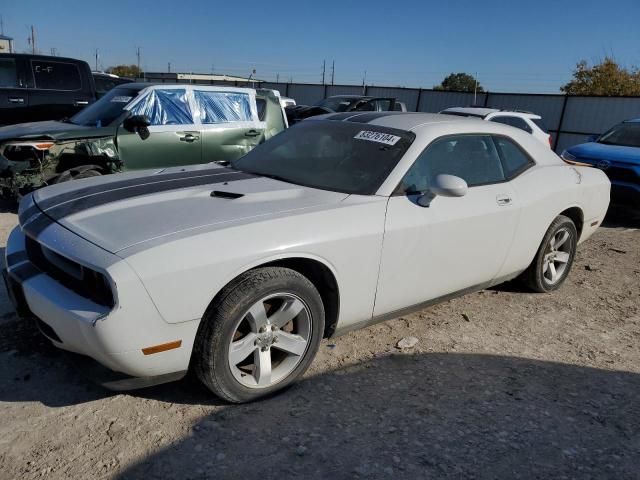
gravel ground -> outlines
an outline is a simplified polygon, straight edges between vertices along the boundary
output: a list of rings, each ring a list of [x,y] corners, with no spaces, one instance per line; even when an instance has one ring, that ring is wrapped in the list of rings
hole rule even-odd
[[[0,478],[233,478],[612,478],[640,478],[640,220],[627,211],[609,218],[606,225],[579,249],[571,276],[560,291],[548,295],[530,294],[511,283],[457,299],[399,319],[323,342],[318,356],[304,380],[275,397],[248,405],[232,406],[221,403],[191,379],[119,395],[97,387],[82,376],[82,366],[73,365],[36,332],[32,323],[16,320],[2,288],[0,304]],[[0,215],[0,238],[3,242],[17,217],[6,209]],[[398,340],[414,336],[419,342],[407,350],[396,349]]]

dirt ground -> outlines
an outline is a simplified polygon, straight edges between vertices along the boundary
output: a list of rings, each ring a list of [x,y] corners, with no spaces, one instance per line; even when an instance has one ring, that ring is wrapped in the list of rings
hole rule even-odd
[[[640,478],[640,220],[630,212],[618,212],[580,249],[570,277],[560,290],[550,295],[530,294],[512,283],[457,299],[423,311],[322,343],[320,352],[304,380],[277,396],[253,404],[237,406],[223,404],[192,379],[129,393],[111,393],[96,386],[82,376],[82,367],[71,366],[64,355],[39,336],[32,324],[15,319],[3,288],[0,297],[0,479],[69,478],[245,478],[617,478]],[[0,246],[16,221],[15,213],[0,213]],[[402,352],[394,345],[406,336],[417,336],[418,345]]]

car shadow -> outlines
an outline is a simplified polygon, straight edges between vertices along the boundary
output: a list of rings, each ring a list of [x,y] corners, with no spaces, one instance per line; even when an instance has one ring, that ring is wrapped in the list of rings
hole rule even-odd
[[[640,228],[640,210],[637,209],[625,204],[614,204],[616,203],[610,205],[602,225],[603,227],[616,228]]]
[[[640,457],[640,374],[603,370],[573,365],[490,355],[433,353],[429,354],[397,354],[372,359],[349,367],[310,377],[275,397],[249,404],[228,406],[200,419],[192,428],[192,435],[144,458],[121,473],[119,478],[352,478],[559,478],[570,477],[635,478]]]

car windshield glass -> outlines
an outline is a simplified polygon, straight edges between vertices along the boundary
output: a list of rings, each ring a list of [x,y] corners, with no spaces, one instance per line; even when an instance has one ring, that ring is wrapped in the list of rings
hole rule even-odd
[[[315,106],[323,107],[335,112],[343,112],[352,104],[356,97],[331,97],[320,101],[315,104]]]
[[[640,122],[629,122],[627,123],[622,123],[614,127],[599,138],[598,143],[613,145],[636,147],[640,147]]]
[[[79,125],[97,127],[107,126],[112,123],[123,114],[125,106],[138,95],[140,89],[118,87],[109,91],[100,99],[73,116],[69,121],[74,124]]]
[[[374,194],[401,158],[416,136],[411,132],[371,125],[325,120],[307,120],[296,125],[255,148],[243,157],[231,162],[231,166],[238,170],[273,178],[299,185],[344,193],[368,195]]]

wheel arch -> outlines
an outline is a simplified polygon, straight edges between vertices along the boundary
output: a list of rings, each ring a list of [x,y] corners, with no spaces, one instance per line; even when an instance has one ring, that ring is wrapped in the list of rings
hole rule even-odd
[[[289,256],[264,259],[246,266],[230,278],[218,291],[209,304],[213,303],[225,288],[246,272],[260,268],[271,267],[280,267],[289,268],[303,275],[311,281],[320,294],[325,310],[325,327],[323,337],[326,338],[332,336],[336,329],[339,317],[340,303],[339,287],[335,271],[328,262],[315,256],[298,254]]]
[[[564,215],[572,220],[576,228],[578,235],[578,242],[581,237],[583,229],[584,223],[584,213],[582,209],[578,206],[574,206],[567,208],[557,215]],[[553,219],[557,218],[557,216]]]

